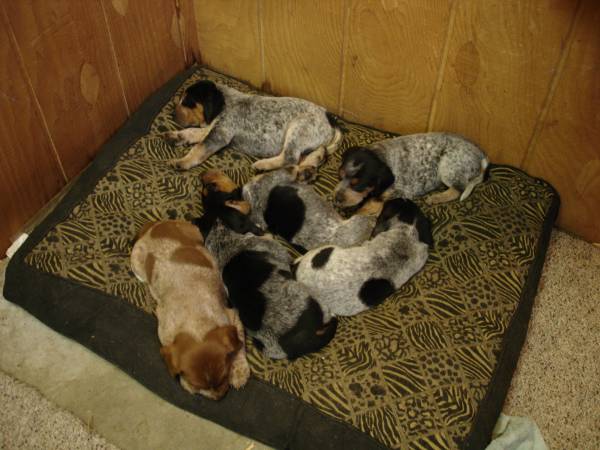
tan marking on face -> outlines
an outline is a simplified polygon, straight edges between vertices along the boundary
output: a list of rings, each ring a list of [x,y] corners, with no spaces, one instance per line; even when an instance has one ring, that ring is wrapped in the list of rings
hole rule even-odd
[[[374,215],[376,216],[380,214],[383,208],[383,201],[376,199],[370,199],[357,211],[356,215]]]
[[[373,189],[374,188],[368,188],[361,192],[355,191],[349,188],[347,188],[340,191],[342,194],[340,197],[336,191],[335,197],[337,204],[342,207],[346,208],[358,205],[360,203],[364,200]]]
[[[225,202],[225,206],[235,209],[241,213],[245,215],[248,215],[250,211],[250,205],[248,202],[240,200],[229,200]]]
[[[231,193],[239,187],[229,177],[222,172],[218,170],[208,170],[201,176],[201,180],[204,185],[213,184],[218,192]]]
[[[179,103],[175,108],[175,119],[178,124],[185,127],[196,126],[201,126],[206,124],[205,116],[204,111],[202,104],[198,103],[192,108],[187,107]]]
[[[181,221],[165,221],[157,224],[151,229],[150,234],[151,237],[157,239],[169,239],[178,242],[183,246],[187,246],[192,247],[203,244],[203,239],[201,234],[197,227],[189,223]]]
[[[201,249],[194,247],[181,247],[174,251],[171,256],[170,259],[172,262],[184,264],[188,264],[210,268],[214,267],[211,260],[209,259]]]
[[[148,253],[146,256],[144,267],[147,282],[151,282],[154,269],[156,261],[156,257],[152,253]]]

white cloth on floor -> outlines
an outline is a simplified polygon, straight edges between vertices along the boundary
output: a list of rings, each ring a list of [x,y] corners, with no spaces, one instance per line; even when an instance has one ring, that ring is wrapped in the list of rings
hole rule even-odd
[[[6,251],[6,255],[10,258],[12,257],[29,236],[25,233],[22,233],[12,244]]]
[[[492,434],[492,440],[485,450],[548,450],[540,431],[534,421],[526,417],[507,416],[501,413]]]

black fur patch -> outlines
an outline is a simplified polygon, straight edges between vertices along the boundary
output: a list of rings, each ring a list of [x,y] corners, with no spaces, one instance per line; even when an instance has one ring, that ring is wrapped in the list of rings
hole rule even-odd
[[[194,222],[200,229],[205,238],[214,224],[216,218],[220,218],[224,225],[230,229],[238,233],[243,234],[250,232],[258,236],[264,235],[264,231],[253,222],[252,222],[248,216],[235,209],[225,205],[225,201],[230,200],[237,200],[241,199],[241,187],[230,193],[225,193],[217,191],[209,191],[207,195],[203,195],[202,199],[205,212],[205,216],[211,217],[210,221],[207,219],[196,219]]]
[[[350,188],[357,192],[362,192],[369,188],[372,191],[368,194],[367,198],[379,197],[394,183],[395,177],[388,165],[382,160],[370,149],[363,147],[352,147],[343,154],[341,167],[344,168],[350,165],[359,167],[358,171],[350,176],[350,174],[346,177],[356,179],[359,181]]]
[[[417,228],[419,239],[422,242],[428,245],[430,249],[434,249],[434,242],[432,233],[431,228],[431,223],[429,219],[423,214],[419,211],[417,218],[416,228]]]
[[[363,284],[359,292],[359,298],[366,306],[371,307],[378,305],[395,292],[394,287],[390,281],[386,279],[375,278],[371,278]]]
[[[269,256],[264,252],[252,251],[242,251],[233,257],[225,266],[222,273],[223,281],[227,288],[229,295],[229,300],[233,307],[238,309],[240,320],[247,329],[257,332],[261,327],[266,306],[267,298],[258,290],[262,285],[272,274],[274,266],[265,259]]]
[[[217,215],[213,213],[206,213],[199,218],[192,219],[192,223],[198,227],[204,239],[206,239],[211,230],[215,223],[217,218]]]
[[[228,207],[219,208],[216,213],[226,226],[237,233],[244,234],[249,232],[259,236],[264,235],[264,231],[253,222],[252,222],[248,216],[233,208]]]
[[[289,271],[281,270],[282,269],[278,270],[278,274],[282,276],[284,278],[288,280],[294,279],[295,278],[293,273]]]
[[[433,248],[433,239],[431,229],[431,224],[428,218],[424,215],[420,209],[413,201],[400,198],[396,198],[385,202],[372,233],[373,237],[382,232],[387,231],[390,227],[390,220],[395,217],[402,222],[409,224],[415,224],[417,229],[420,241],[428,244],[430,248]]]
[[[225,105],[224,97],[222,93],[212,81],[202,80],[186,89],[185,95],[182,102],[182,105],[189,108],[195,107],[197,103],[202,104],[204,112],[205,119],[207,123],[211,123],[222,111]]]
[[[304,203],[297,193],[297,189],[291,186],[276,186],[269,194],[266,207],[264,214],[264,218],[269,230],[273,233],[278,235],[289,241],[290,241],[301,228],[304,222],[306,209]]]
[[[299,318],[294,327],[279,338],[278,342],[287,355],[288,359],[294,359],[309,353],[317,351],[329,343],[334,336],[337,328],[337,318],[332,318],[327,324],[323,324],[323,314],[320,306],[314,299],[309,298],[308,305]]]
[[[230,192],[226,192],[218,191],[213,184],[208,183],[204,185],[207,193],[202,195],[202,199],[203,203],[205,209],[215,208],[217,207],[224,206],[226,201],[235,200],[233,201],[242,200],[242,188],[240,187]]]
[[[253,337],[252,340],[253,343],[256,348],[260,351],[261,351],[264,349],[264,345],[261,341],[256,338]]]
[[[330,257],[330,256],[334,249],[333,247],[326,247],[321,250],[312,258],[311,263],[312,268],[317,269],[324,267],[327,263]]]

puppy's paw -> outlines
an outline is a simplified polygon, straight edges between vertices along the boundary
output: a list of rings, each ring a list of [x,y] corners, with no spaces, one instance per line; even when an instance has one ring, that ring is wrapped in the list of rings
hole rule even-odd
[[[230,375],[230,385],[237,389],[238,389],[244,386],[248,380],[250,376],[250,368],[247,361],[245,356],[236,361],[236,364],[233,365]]]
[[[176,145],[181,144],[183,143],[183,139],[179,131],[169,131],[161,134],[161,137],[168,143],[172,145]]]
[[[313,166],[300,166],[298,169],[297,178],[296,176],[297,181],[304,183],[309,183],[313,181],[317,178],[317,168]]]
[[[192,164],[184,158],[180,159],[178,159],[170,160],[168,163],[171,167],[179,171],[182,171],[191,169],[191,168],[195,166]]]
[[[269,161],[265,160],[258,160],[252,164],[252,167],[257,171],[266,171],[271,170],[271,164]]]

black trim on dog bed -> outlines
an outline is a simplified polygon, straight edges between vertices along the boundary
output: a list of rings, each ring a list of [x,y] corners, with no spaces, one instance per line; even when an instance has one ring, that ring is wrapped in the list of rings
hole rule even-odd
[[[222,401],[216,402],[187,394],[169,374],[157,350],[159,344],[155,317],[118,298],[58,276],[43,272],[27,264],[24,259],[54,226],[65,220],[73,208],[92,191],[100,178],[106,174],[130,145],[149,131],[152,120],[179,87],[198,67],[193,67],[174,78],[148,99],[126,123],[102,148],[94,160],[51,214],[37,227],[11,260],[7,268],[4,295],[9,300],[19,305],[53,329],[80,343],[120,368],[151,390],[173,404],[257,440],[278,448],[318,449],[380,449],[385,447],[370,436],[344,422],[327,415],[300,399],[274,386],[252,377],[244,388],[238,391],[232,389]],[[480,402],[473,427],[462,447],[476,449],[483,448],[489,441],[492,429],[500,412],[523,343],[553,224],[558,211],[559,199],[555,194],[539,237],[535,259],[529,270],[519,305],[505,334],[501,353],[485,398]]]

